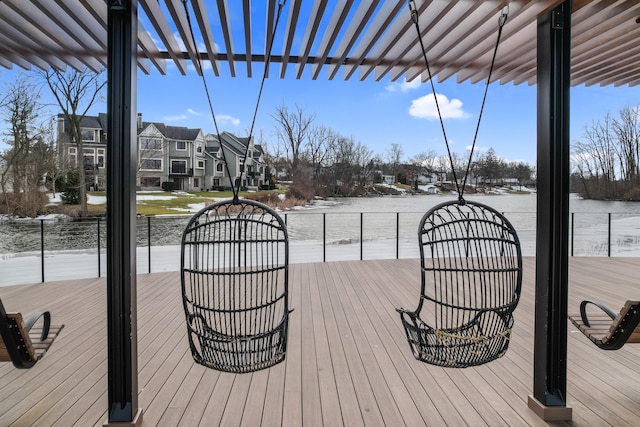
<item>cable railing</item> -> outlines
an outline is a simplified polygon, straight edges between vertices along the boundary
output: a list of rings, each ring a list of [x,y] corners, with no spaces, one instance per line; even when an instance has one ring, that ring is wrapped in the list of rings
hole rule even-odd
[[[0,286],[82,278],[103,277],[106,273],[106,221],[102,219],[65,221],[43,219],[35,221],[0,221]],[[332,262],[346,260],[357,260],[418,258],[417,227],[423,212],[368,212],[340,213],[305,211],[282,213],[289,232],[290,242],[290,262]],[[573,212],[570,217],[569,256],[640,256],[640,213],[595,213]],[[167,217],[141,217],[136,220],[137,274],[179,270],[181,235],[190,216]],[[504,212],[518,232],[524,256],[535,256],[535,212]]]

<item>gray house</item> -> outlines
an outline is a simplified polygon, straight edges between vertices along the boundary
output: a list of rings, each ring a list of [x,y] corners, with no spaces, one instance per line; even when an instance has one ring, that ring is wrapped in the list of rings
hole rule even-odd
[[[136,186],[143,190],[159,190],[167,187],[178,190],[189,191],[203,191],[218,187],[228,187],[237,182],[242,173],[242,186],[256,189],[267,182],[269,175],[262,146],[255,144],[247,138],[240,138],[228,132],[224,132],[220,135],[224,148],[224,156],[217,135],[205,135],[201,129],[165,125],[159,122],[143,122],[142,114],[138,114],[137,119],[138,165]],[[85,171],[88,187],[95,189],[104,189],[106,185],[106,173],[105,162],[108,146],[106,113],[96,116],[85,116],[81,122]],[[69,125],[62,114],[58,117],[58,143],[61,167],[79,167],[78,147],[73,140]],[[229,162],[228,175],[224,159]]]
[[[63,170],[83,166],[85,170],[86,185],[93,189],[98,190],[106,188],[106,177],[107,123],[107,114],[101,114],[97,116],[86,116],[81,120],[82,156],[82,164],[80,158],[79,146],[73,138],[70,125],[63,114],[58,114],[57,134],[58,154],[58,163]]]
[[[254,144],[253,139],[238,137],[228,132],[222,132],[219,136],[222,141],[222,145],[225,149],[223,154],[220,149],[220,142],[218,135],[212,134],[206,135],[206,151],[220,163],[216,163],[216,172],[220,172],[220,168],[224,173],[224,177],[231,177],[217,181],[217,176],[213,176],[214,181],[221,183],[218,185],[228,186],[237,185],[237,180],[242,176],[241,186],[251,188],[258,188],[267,183],[268,178],[270,177],[265,159],[265,154],[261,146]],[[228,176],[224,166],[225,158],[228,163]]]
[[[162,123],[151,123],[143,122],[140,113],[138,119],[138,140],[139,168],[137,176],[138,186],[144,190],[161,189],[164,182],[172,182],[170,188],[178,190],[191,191],[202,191],[207,189],[206,170],[207,155],[205,153],[205,142],[204,135],[201,129],[192,129],[184,127],[168,126]]]

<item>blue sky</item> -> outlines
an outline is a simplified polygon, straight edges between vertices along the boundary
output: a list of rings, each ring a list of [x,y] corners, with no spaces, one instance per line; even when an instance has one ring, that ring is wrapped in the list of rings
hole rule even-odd
[[[440,125],[434,114],[430,83],[408,84],[399,81],[392,83],[386,78],[377,82],[371,76],[364,82],[359,81],[356,74],[348,81],[344,81],[341,69],[333,80],[328,80],[326,68],[315,81],[311,79],[311,67],[307,66],[301,79],[296,79],[295,65],[289,65],[284,79],[280,78],[280,64],[271,64],[270,77],[266,82],[257,118],[255,136],[260,133],[270,146],[277,144],[273,116],[278,106],[285,105],[292,111],[297,105],[310,115],[315,115],[314,125],[325,126],[345,136],[350,136],[384,157],[391,144],[401,144],[406,159],[422,151],[434,150],[443,155],[446,151]],[[481,153],[492,147],[499,156],[509,161],[524,161],[534,166],[536,159],[536,86],[493,83],[490,87],[476,149]],[[202,81],[191,66],[186,76],[181,75],[172,63],[168,61],[167,74],[162,75],[154,69],[149,76],[138,71],[138,110],[146,121],[156,121],[171,125],[203,129],[206,133],[215,131]],[[248,80],[245,63],[236,63],[237,78],[230,77],[228,64],[221,62],[221,77],[216,77],[210,69],[205,72],[214,110],[220,129],[242,136],[247,134],[251,123],[263,69],[261,64],[253,63],[253,78]],[[435,84],[441,106],[447,114],[445,124],[452,151],[463,155],[472,142],[485,84],[456,83],[455,78]],[[608,113],[615,115],[621,108],[640,105],[640,87],[581,87],[572,88],[571,140],[581,139],[584,127]],[[265,2],[252,2],[253,52],[262,52],[264,44]],[[230,9],[230,23],[237,50],[244,51],[239,46],[243,29],[242,2],[228,2]],[[299,22],[291,52],[299,52],[306,22]],[[4,89],[3,83],[11,81],[18,70],[0,70],[0,95]],[[160,40],[142,11],[139,18],[155,40]],[[276,47],[282,37],[287,11],[283,11],[276,37]],[[219,43],[222,39],[222,31],[213,20],[213,38]],[[89,112],[94,115],[107,109],[102,101]],[[310,2],[303,2],[301,15],[305,16],[312,6]],[[210,12],[217,8],[212,0],[204,0]],[[44,87],[43,100],[52,103],[52,98]]]
[[[446,149],[439,122],[435,113],[432,93],[429,83],[413,84],[386,81],[328,80],[325,74],[314,81],[306,71],[302,79],[296,80],[293,67],[285,79],[280,79],[274,71],[266,81],[256,123],[255,135],[262,128],[264,138],[271,144],[276,143],[273,115],[277,107],[284,104],[291,110],[298,104],[307,114],[315,114],[314,124],[326,126],[346,136],[350,136],[383,156],[392,143],[402,144],[406,158],[431,149],[444,155]],[[493,147],[498,155],[510,161],[524,161],[534,165],[536,158],[536,86],[493,83],[490,87],[476,147],[481,152]],[[197,127],[214,131],[202,79],[194,73],[183,77],[175,70],[169,70],[167,75],[139,75],[138,109],[146,120],[182,126]],[[206,75],[214,110],[220,129],[243,135],[249,130],[260,82],[260,78],[246,79],[242,63],[236,78],[214,77],[212,72]],[[441,108],[446,113],[445,126],[452,151],[463,154],[472,142],[484,88],[483,84],[456,83],[454,78],[435,85],[437,93],[448,98],[445,102],[439,97]],[[640,105],[640,88],[588,87],[581,86],[571,89],[571,141],[582,138],[584,127],[610,113],[615,115],[622,107]],[[279,64],[273,64],[273,71],[279,70]]]
[[[279,64],[272,64],[271,77],[266,80],[256,122],[255,136],[261,131],[268,144],[277,144],[273,116],[278,106],[285,105],[291,110],[298,104],[307,114],[315,114],[314,124],[328,127],[365,145],[382,157],[393,143],[401,144],[406,158],[429,149],[445,155],[446,150],[438,119],[434,115],[431,89],[428,83],[410,84],[385,80],[377,82],[372,79],[362,82],[356,79],[345,81],[339,76],[329,81],[325,74],[313,81],[308,70],[299,81],[295,76],[295,69],[291,65],[284,80],[279,78]],[[536,86],[493,83],[490,87],[476,149],[481,153],[492,147],[498,155],[509,161],[524,161],[534,166],[536,159]],[[164,76],[154,70],[149,76],[138,72],[138,110],[146,121],[158,121],[170,125],[201,128],[206,132],[215,132],[202,80],[194,71],[183,76],[171,65]],[[260,82],[261,66],[254,65],[254,78],[247,79],[244,64],[239,64],[236,78],[229,77],[227,65],[223,64],[221,77],[216,77],[209,71],[206,76],[217,121],[221,131],[225,130],[241,136],[247,134],[251,123]],[[435,85],[437,93],[448,99],[439,98],[442,110],[446,112],[445,126],[452,151],[463,154],[472,142],[484,88],[483,84],[456,83],[453,78]],[[585,127],[609,113],[616,115],[622,107],[640,105],[640,87],[588,87],[580,86],[571,89],[571,140],[581,139]],[[0,70],[0,94],[5,83],[12,81],[19,70]],[[106,103],[100,102],[91,109],[91,115],[106,111]],[[43,101],[53,102],[47,88],[43,88]]]

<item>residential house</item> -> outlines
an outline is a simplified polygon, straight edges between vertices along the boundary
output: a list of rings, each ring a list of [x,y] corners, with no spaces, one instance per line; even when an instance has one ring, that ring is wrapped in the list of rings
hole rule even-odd
[[[80,123],[81,128],[82,148],[82,164],[85,170],[85,181],[90,189],[101,190],[106,188],[106,180],[107,118],[107,114],[100,114],[97,116],[87,116],[83,117]],[[59,164],[63,167],[80,167],[80,155],[78,152],[79,146],[73,138],[70,125],[63,114],[58,114],[58,148]]]
[[[253,139],[238,137],[228,132],[222,132],[219,136],[214,134],[208,134],[206,137],[206,151],[217,160],[222,162],[222,164],[218,163],[216,167],[224,170],[224,159],[227,163],[228,171],[225,170],[225,177],[231,177],[223,180],[217,181],[217,176],[213,176],[214,181],[219,182],[224,186],[238,185],[238,180],[242,177],[241,187],[254,188],[258,188],[267,183],[271,176],[265,160],[265,154],[261,146],[254,143]],[[220,152],[220,138],[225,152]]]
[[[138,184],[141,189],[150,190],[163,188],[175,190],[194,191],[205,191],[208,187],[206,177],[206,165],[208,156],[205,151],[205,141],[204,134],[201,129],[191,129],[186,127],[168,126],[162,123],[150,122],[143,122],[140,113],[138,119],[138,137],[139,159]]]
[[[261,146],[255,144],[247,138],[241,138],[224,131],[220,136],[225,153],[220,150],[220,142],[217,135],[205,135],[201,129],[165,125],[164,123],[143,121],[142,114],[137,115],[138,161],[137,186],[143,190],[171,189],[189,191],[203,191],[221,187],[230,187],[232,183],[237,183],[242,174],[242,186],[257,188],[267,183],[271,176],[265,160],[265,154]],[[95,189],[106,189],[106,151],[108,147],[106,113],[95,116],[85,116],[81,122],[81,133],[83,142],[84,164],[88,187]],[[69,125],[63,115],[59,115],[58,130],[58,144],[62,165],[77,167],[79,162],[78,147],[73,141]],[[229,163],[229,168],[225,168],[225,158]]]

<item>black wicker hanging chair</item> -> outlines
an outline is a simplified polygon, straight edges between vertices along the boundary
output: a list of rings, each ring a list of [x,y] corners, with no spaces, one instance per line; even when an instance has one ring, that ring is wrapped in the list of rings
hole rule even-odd
[[[498,20],[498,34],[474,137],[462,184],[458,180],[443,121],[419,25],[419,14],[414,0],[409,0],[410,10],[424,58],[450,161],[458,199],[435,206],[424,215],[418,229],[421,260],[421,288],[418,306],[414,311],[398,308],[411,350],[417,359],[434,365],[460,368],[484,364],[504,355],[508,347],[513,324],[513,312],[519,302],[522,280],[522,260],[520,243],[513,225],[500,213],[485,204],[467,201],[463,197],[489,86],[503,27],[507,21],[508,7],[504,8]]]
[[[256,201],[235,199],[210,205],[196,214],[189,222],[183,234],[181,270],[183,303],[186,317],[189,343],[195,361],[205,366],[226,372],[242,373],[264,369],[285,360],[289,311],[288,304],[288,239],[286,227],[278,214],[270,208]]]
[[[224,372],[241,373],[264,369],[283,361],[286,354],[289,310],[288,301],[288,236],[285,224],[274,210],[259,202],[238,198],[244,170],[241,166],[233,188],[233,199],[212,204],[194,215],[184,230],[181,247],[181,286],[190,348],[195,362]],[[284,2],[279,2],[260,87],[244,154],[245,167],[252,161],[249,151],[262,91],[269,67],[272,46]],[[227,176],[231,182],[234,177],[230,170],[225,148],[217,123],[204,73],[201,73]],[[190,19],[187,1],[183,0],[185,16],[189,25],[193,46],[197,45]],[[199,56],[197,56],[198,67],[202,69]]]
[[[419,360],[435,365],[460,368],[484,364],[503,356],[508,348],[513,322],[513,312],[519,300],[522,280],[522,261],[520,243],[514,228],[504,216],[490,207],[479,203],[455,200],[435,206],[424,215],[419,225],[419,240],[421,260],[421,284],[420,299],[416,310],[399,309],[407,338],[414,356]]]

